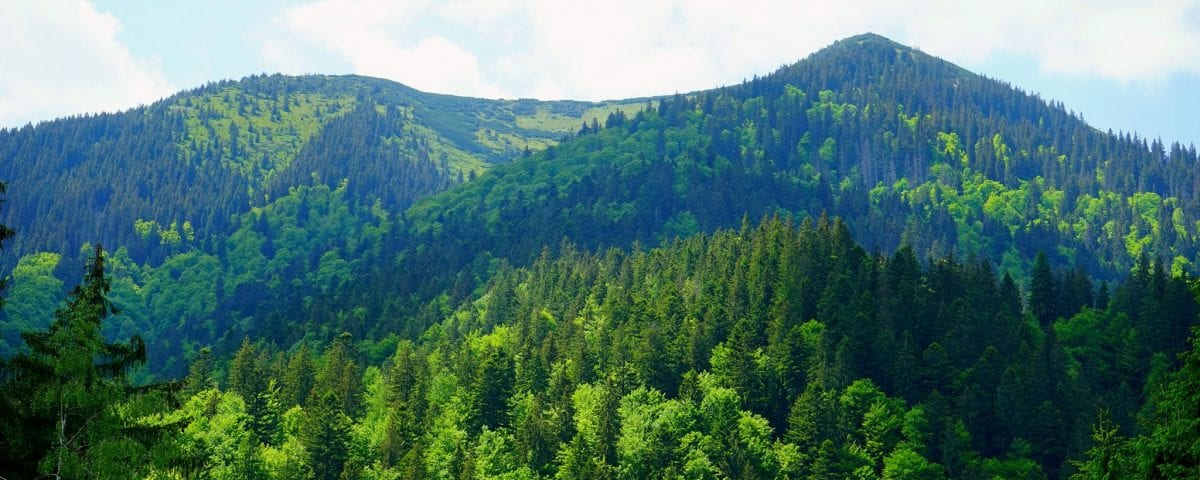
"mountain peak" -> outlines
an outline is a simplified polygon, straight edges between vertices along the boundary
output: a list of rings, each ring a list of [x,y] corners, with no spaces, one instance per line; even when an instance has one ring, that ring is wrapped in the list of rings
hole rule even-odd
[[[838,40],[795,63],[781,68],[772,74],[775,80],[783,83],[806,84],[833,91],[849,91],[874,85],[891,89],[898,86],[897,81],[909,83],[916,74],[930,81],[922,84],[922,88],[933,86],[953,86],[956,82],[975,77],[971,72],[943,59],[931,55],[878,34],[867,32]],[[919,89],[906,89],[898,99],[911,107],[932,107],[924,101],[934,97]],[[915,98],[920,98],[922,105],[911,103]]]
[[[951,63],[921,52],[917,49],[875,33],[868,32],[839,40],[824,48],[814,53],[811,57],[821,57],[849,55],[856,58],[867,52],[871,52],[898,57],[904,57],[911,60],[920,61],[936,60],[940,63]]]
[[[888,38],[872,32],[864,33],[845,38],[835,43],[849,43],[861,45],[868,43],[873,43],[884,44],[908,48],[903,45]]]

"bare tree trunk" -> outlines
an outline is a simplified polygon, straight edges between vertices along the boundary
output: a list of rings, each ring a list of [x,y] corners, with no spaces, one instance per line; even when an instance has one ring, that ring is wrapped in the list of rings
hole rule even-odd
[[[55,478],[61,479],[62,466],[66,440],[65,433],[66,417],[64,413],[64,408],[61,387],[58,393],[59,406],[58,419],[58,449],[56,463],[56,468],[53,474]]]

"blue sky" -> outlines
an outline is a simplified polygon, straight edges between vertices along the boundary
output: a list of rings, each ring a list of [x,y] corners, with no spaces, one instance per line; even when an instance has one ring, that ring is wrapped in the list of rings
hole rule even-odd
[[[206,82],[260,73],[355,73],[393,79],[423,90],[472,96],[601,99],[667,94],[731,84],[795,61],[841,38],[870,30],[1049,99],[1060,100],[1097,127],[1200,145],[1200,0],[1149,0],[1137,2],[1106,0],[1008,0],[1004,2],[859,0],[855,2],[748,0],[610,0],[602,3],[561,0],[285,0],[184,2],[140,0],[14,0],[0,3],[0,66],[0,127],[11,127],[72,114],[130,108]]]

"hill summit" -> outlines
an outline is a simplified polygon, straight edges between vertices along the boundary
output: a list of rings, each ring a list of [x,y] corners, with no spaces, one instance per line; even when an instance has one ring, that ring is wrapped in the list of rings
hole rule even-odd
[[[892,252],[905,245],[923,259],[952,255],[986,260],[1021,281],[1039,251],[1053,264],[1106,280],[1119,279],[1139,261],[1184,271],[1197,261],[1200,178],[1194,149],[1099,132],[1055,102],[1048,102],[872,33],[836,42],[794,64],[741,84],[688,94],[600,103],[484,100],[423,93],[393,82],[357,76],[259,76],[204,86],[130,112],[64,119],[0,133],[0,177],[10,181],[4,221],[21,232],[3,259],[15,268],[14,289],[51,277],[67,283],[86,241],[104,243],[129,267],[131,325],[154,325],[154,318],[170,318],[197,339],[261,330],[294,341],[338,311],[362,310],[355,334],[420,328],[439,319],[424,304],[447,291],[453,301],[467,298],[494,274],[498,262],[521,266],[567,242],[588,250],[664,243],[773,216],[795,221],[836,216],[869,251]],[[34,301],[7,323],[10,346],[20,343],[16,333],[54,305]],[[196,281],[189,301],[176,301],[179,289],[145,288],[183,275]],[[300,325],[279,326],[294,305],[310,304],[325,297]],[[420,322],[386,312],[425,312]]]
[[[870,33],[840,41],[792,65],[736,85],[684,94],[601,103],[486,100],[427,94],[384,80],[353,76],[263,76],[212,84],[130,112],[64,119],[0,133],[0,177],[12,180],[2,214],[19,239],[2,259],[15,262],[0,331],[0,461],[18,475],[256,478],[1073,478],[1076,473],[1142,478],[1186,476],[1195,467],[1194,408],[1200,349],[1185,353],[1200,314],[1189,272],[1200,259],[1200,173],[1194,148],[1097,131],[1056,104]],[[87,265],[83,285],[65,294],[80,265]]]

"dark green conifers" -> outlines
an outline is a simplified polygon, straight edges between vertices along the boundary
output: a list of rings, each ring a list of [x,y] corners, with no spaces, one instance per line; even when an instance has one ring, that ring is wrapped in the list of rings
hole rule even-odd
[[[1171,374],[1197,312],[1187,281],[1171,269],[1195,260],[1195,152],[1093,131],[1062,109],[874,37],[863,37],[764,78],[726,89],[655,100],[640,114],[613,114],[544,153],[532,154],[401,213],[389,210],[389,185],[325,178],[348,169],[420,175],[442,167],[437,157],[397,173],[379,162],[423,146],[363,135],[346,144],[339,137],[411,127],[403,105],[345,109],[293,164],[320,171],[318,185],[288,185],[312,172],[280,175],[271,200],[248,212],[247,184],[197,181],[207,199],[241,214],[212,216],[225,233],[163,215],[158,222],[108,224],[148,248],[113,253],[109,300],[126,308],[119,328],[152,332],[160,369],[182,375],[187,357],[196,359],[177,403],[155,403],[113,387],[82,408],[97,415],[87,448],[62,440],[65,461],[45,460],[47,401],[6,388],[6,412],[35,412],[8,423],[23,472],[109,467],[144,454],[157,460],[137,464],[160,473],[226,478],[401,477],[713,478],[717,477],[1064,478],[1090,448],[1094,423],[1102,452],[1116,437],[1155,436],[1163,465],[1186,465],[1190,458],[1172,450],[1187,441],[1152,415]],[[115,177],[101,156],[128,153],[115,146],[92,157],[66,154],[64,166],[119,179],[113,192],[79,183],[61,191],[114,208],[119,200],[166,208],[141,196],[139,182],[201,175],[153,149],[180,140],[151,128],[153,141],[122,143],[156,151],[162,167]],[[212,159],[253,151],[250,128],[213,127]],[[50,129],[0,133],[34,146],[51,143]],[[125,124],[105,116],[83,121],[80,136]],[[413,197],[446,186],[433,177],[411,181]],[[1133,268],[1127,281],[1095,292],[1090,274],[1116,280]],[[131,424],[159,434],[127,441]],[[813,219],[799,226],[769,219],[775,216]],[[846,221],[818,220],[826,211]]]
[[[13,235],[13,231],[8,227],[0,223],[0,251],[2,251],[4,247],[4,243]],[[3,207],[5,200],[1,197],[7,192],[7,186],[5,182],[0,182],[0,207]],[[7,283],[7,277],[0,278],[0,294],[2,294]],[[0,296],[0,308],[4,307],[4,300],[3,296]]]
[[[822,219],[796,226],[780,220],[673,241],[668,247],[586,253],[565,244],[559,256],[544,255],[527,268],[502,267],[480,299],[446,307],[444,317],[415,340],[356,341],[343,333],[315,354],[307,341],[286,352],[261,341],[244,341],[234,356],[214,359],[203,349],[178,393],[145,394],[128,389],[117,368],[138,357],[136,348],[103,343],[94,333],[106,306],[101,262],[95,261],[49,332],[26,335],[33,353],[6,366],[5,462],[24,472],[101,472],[116,465],[138,464],[137,475],[198,475],[216,478],[847,478],[1057,478],[1146,464],[1169,476],[1188,469],[1189,421],[1174,414],[1191,400],[1194,352],[1170,361],[1181,345],[1143,332],[1196,325],[1198,307],[1186,281],[1147,264],[1114,288],[1105,304],[1074,293],[1075,271],[1048,270],[1058,317],[1042,325],[1008,276],[999,276],[987,262],[943,258],[923,263],[907,247],[890,256],[870,255],[851,240],[844,223]],[[57,391],[69,411],[90,412],[90,422],[65,424],[82,432],[57,447]],[[106,353],[87,360],[49,347],[80,338]],[[34,376],[36,368],[63,375]]]
[[[55,312],[54,321],[47,331],[26,332],[22,335],[29,352],[17,355],[3,364],[2,396],[6,409],[0,424],[6,455],[6,468],[12,469],[12,476],[52,475],[64,478],[123,476],[129,464],[143,462],[158,433],[155,429],[132,428],[121,409],[137,411],[138,407],[129,405],[131,390],[125,374],[146,361],[145,343],[136,335],[126,343],[110,343],[101,336],[101,323],[118,310],[108,301],[109,282],[105,268],[105,252],[97,245],[86,266],[82,283],[71,291],[64,306]]]

